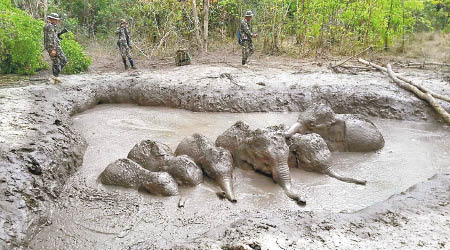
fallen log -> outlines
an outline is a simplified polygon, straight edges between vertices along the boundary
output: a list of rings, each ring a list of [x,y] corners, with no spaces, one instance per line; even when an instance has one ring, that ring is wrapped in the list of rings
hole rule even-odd
[[[421,68],[425,68],[425,66],[429,66],[427,65],[433,66],[450,67],[450,64],[443,63],[429,62],[418,63],[414,62],[407,62],[405,63],[395,63],[398,65],[402,67],[410,67]]]
[[[435,93],[432,91],[426,88],[415,83],[408,79],[401,76],[395,76],[399,79],[417,88],[426,93],[428,93],[432,96],[439,99],[449,102],[450,102],[450,97],[445,96]],[[367,61],[361,58],[359,58],[358,61],[363,64],[374,67],[380,71],[388,73],[386,68],[383,67],[373,63]]]
[[[391,79],[399,85],[400,87],[413,93],[418,97],[428,102],[432,107],[444,120],[449,126],[450,124],[450,116],[437,102],[430,93],[426,92],[425,93],[420,90],[416,87],[399,79],[393,72],[390,64],[388,64],[387,67],[387,71]]]
[[[352,65],[343,65],[339,67],[342,67],[340,68],[349,69],[354,69],[364,71],[373,71],[373,69],[369,67],[363,67]]]
[[[369,47],[360,52],[354,55],[339,63],[333,66],[331,66],[332,69],[336,69],[335,68],[340,66],[352,59],[359,56],[365,52],[369,50],[372,50],[372,47]]]

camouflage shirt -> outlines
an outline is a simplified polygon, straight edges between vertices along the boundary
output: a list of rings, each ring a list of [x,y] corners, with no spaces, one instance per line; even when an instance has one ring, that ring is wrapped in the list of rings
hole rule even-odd
[[[123,45],[130,45],[131,40],[130,40],[128,28],[126,27],[119,27],[116,32],[116,35],[117,33],[119,39],[118,40],[118,44]]]
[[[48,21],[44,27],[44,47],[47,51],[56,50],[61,48],[60,41],[60,40],[57,35],[56,26],[57,25],[54,25],[49,22]]]
[[[241,38],[243,40],[252,40],[252,34],[253,36],[252,28],[251,24],[245,19],[244,18],[241,22],[240,26]]]

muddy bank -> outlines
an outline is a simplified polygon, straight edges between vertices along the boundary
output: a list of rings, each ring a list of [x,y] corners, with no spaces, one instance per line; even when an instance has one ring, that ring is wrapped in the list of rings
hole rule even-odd
[[[390,84],[386,78],[377,73],[366,73],[357,76],[345,75],[336,75],[324,69],[283,70],[267,68],[244,69],[228,67],[191,65],[187,67],[143,73],[66,76],[62,77],[64,83],[60,86],[40,84],[21,87],[9,86],[0,90],[0,199],[2,209],[0,233],[1,245],[9,248],[24,246],[47,221],[48,206],[54,202],[60,194],[66,181],[81,165],[86,145],[85,141],[72,126],[71,116],[101,103],[135,103],[141,105],[174,107],[197,111],[219,111],[242,112],[265,111],[300,111],[312,103],[325,98],[338,113],[355,113],[386,118],[415,120],[436,119],[434,113],[425,103],[414,98],[408,93]],[[413,72],[407,76],[422,83],[439,93],[450,93],[450,85],[437,77],[430,80],[430,74]]]
[[[232,222],[205,234],[201,239],[194,240],[193,246],[207,238],[216,239],[203,245],[214,249],[221,245],[225,249],[366,249],[445,249],[449,247],[450,234],[448,228],[450,224],[450,205],[447,194],[450,190],[450,174],[444,174],[435,176],[427,181],[413,186],[404,192],[356,213],[347,214],[343,213],[332,214],[321,212],[296,212],[280,210],[269,217],[260,218],[260,220],[244,219]],[[150,245],[144,242],[133,245],[130,249],[147,249]]]

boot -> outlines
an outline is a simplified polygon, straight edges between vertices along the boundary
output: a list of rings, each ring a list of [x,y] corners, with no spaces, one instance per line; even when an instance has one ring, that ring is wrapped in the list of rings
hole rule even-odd
[[[244,59],[242,59],[242,65],[245,65],[246,64],[246,60]]]
[[[125,70],[128,70],[128,67],[127,62],[125,58],[123,58],[123,62],[125,67]]]
[[[58,77],[54,76],[50,78],[54,81],[54,84],[60,84],[61,82],[61,81]]]
[[[137,69],[134,64],[134,62],[132,58],[129,58],[129,61],[132,69]]]

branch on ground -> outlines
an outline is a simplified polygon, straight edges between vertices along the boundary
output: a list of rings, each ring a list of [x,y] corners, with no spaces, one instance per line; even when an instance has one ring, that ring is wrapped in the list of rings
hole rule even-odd
[[[401,76],[395,76],[399,79],[411,85],[412,85],[420,90],[425,93],[428,93],[434,97],[445,101],[450,102],[450,97],[449,97],[435,93],[432,91],[426,88],[415,83],[408,79]],[[378,65],[371,62],[369,62],[361,58],[359,58],[358,61],[363,64],[373,67],[379,70],[379,71],[388,73],[386,68],[383,67]]]
[[[374,67],[379,70],[383,72],[387,72],[389,76],[398,86],[415,94],[419,98],[428,102],[431,106],[444,120],[450,126],[450,116],[435,99],[429,90],[416,84],[410,84],[413,82],[408,80],[408,82],[403,80],[399,76],[395,75],[390,64],[387,64],[387,68],[386,68],[364,60],[360,58],[358,61],[366,65]]]

